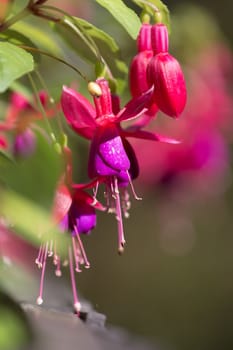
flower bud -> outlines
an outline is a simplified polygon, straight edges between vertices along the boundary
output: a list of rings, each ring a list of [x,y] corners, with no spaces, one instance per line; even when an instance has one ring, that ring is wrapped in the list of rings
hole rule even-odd
[[[133,97],[136,97],[147,91],[149,89],[149,85],[148,85],[146,72],[147,68],[149,62],[153,56],[153,52],[151,51],[145,51],[138,53],[133,59],[131,63],[129,77],[130,90]]]
[[[159,53],[152,58],[148,65],[147,74],[147,79],[150,86],[154,84],[154,101],[157,105],[160,110],[166,114],[172,117],[177,118],[182,112],[185,106],[186,102],[186,87],[184,78],[183,73],[179,64],[177,60],[172,56],[168,53]]]

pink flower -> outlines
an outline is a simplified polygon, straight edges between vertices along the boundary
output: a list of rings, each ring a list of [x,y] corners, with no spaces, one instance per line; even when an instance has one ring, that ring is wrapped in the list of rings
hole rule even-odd
[[[172,117],[177,118],[183,111],[186,104],[186,89],[184,76],[180,66],[177,60],[173,56],[168,53],[168,35],[166,26],[162,24],[157,24],[152,26],[151,33],[152,47],[154,52],[154,56],[149,62],[147,70],[147,79],[150,86],[154,86],[154,101],[162,112]]]
[[[77,133],[91,141],[88,166],[88,171],[90,178],[97,178],[98,182],[103,183],[107,186],[106,190],[109,210],[116,214],[118,225],[118,251],[122,253],[125,242],[122,218],[121,207],[122,205],[126,217],[128,215],[127,210],[129,206],[128,195],[125,188],[138,174],[139,170],[136,156],[126,137],[133,137],[157,141],[162,141],[172,143],[177,143],[176,141],[156,134],[141,130],[143,125],[136,125],[126,129],[121,128],[121,122],[134,119],[143,115],[146,110],[145,106],[151,98],[152,89],[131,101],[121,110],[116,114],[113,113],[112,106],[112,98],[107,81],[103,78],[98,78],[95,83],[90,83],[89,87],[94,98],[95,109],[85,97],[71,89],[64,87],[62,92],[61,103],[67,121],[70,125]],[[123,187],[122,203],[121,205],[120,198],[119,187]],[[117,105],[113,108],[117,109]]]

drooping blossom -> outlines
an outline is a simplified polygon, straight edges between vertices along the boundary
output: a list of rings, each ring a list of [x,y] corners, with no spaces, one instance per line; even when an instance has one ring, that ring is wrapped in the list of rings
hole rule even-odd
[[[147,71],[147,78],[149,86],[154,86],[154,101],[160,110],[171,117],[176,118],[183,112],[186,102],[187,97],[185,79],[179,63],[168,51],[168,44],[169,44],[167,27],[162,24],[154,24],[151,29],[151,42],[154,54],[148,64]]]
[[[97,179],[97,183],[104,183],[106,187],[107,204],[110,211],[115,212],[118,224],[118,250],[121,254],[124,248],[125,241],[123,227],[121,207],[123,208],[125,216],[128,216],[129,198],[126,188],[127,184],[132,184],[132,180],[138,175],[139,169],[136,156],[132,147],[126,138],[133,137],[156,141],[161,141],[171,143],[177,143],[177,141],[149,132],[142,130],[143,125],[132,125],[127,129],[121,128],[121,122],[130,120],[141,117],[147,109],[146,106],[150,99],[153,91],[152,89],[131,101],[122,109],[116,114],[113,113],[112,102],[113,98],[111,95],[108,83],[104,78],[100,78],[89,84],[89,89],[93,96],[95,107],[82,95],[67,87],[63,88],[61,103],[64,114],[68,123],[77,133],[91,141],[88,166],[88,171],[90,179]],[[119,188],[123,186],[122,203],[121,202]],[[114,105],[115,111],[118,106]]]
[[[6,112],[6,116],[5,120],[0,123],[0,131],[4,132],[5,134],[10,133],[13,135],[13,141],[11,149],[12,153],[16,156],[23,157],[27,157],[34,153],[36,145],[36,136],[34,132],[35,127],[36,129],[41,130],[36,124],[37,121],[42,119],[41,113],[37,110],[36,106],[36,101],[31,101],[23,95],[17,92],[13,92],[10,98],[10,102]],[[46,116],[51,117],[55,115],[59,108],[59,106],[51,107],[49,105],[49,97],[45,91],[41,91],[39,94],[40,102],[46,111]]]
[[[79,300],[76,286],[74,270],[77,272],[81,272],[81,267],[83,264],[85,268],[89,268],[90,266],[80,235],[83,234],[88,234],[96,227],[96,209],[101,210],[105,210],[105,207],[92,196],[85,191],[85,189],[90,188],[94,185],[92,183],[84,185],[80,184],[73,184],[72,177],[71,150],[67,147],[63,147],[63,155],[65,159],[65,172],[56,189],[52,215],[54,221],[58,226],[62,232],[69,232],[71,237],[71,242],[68,248],[67,260],[61,261],[61,258],[59,254],[59,248],[54,240],[41,245],[36,260],[38,267],[42,269],[40,282],[39,295],[37,299],[37,304],[40,305],[43,303],[43,291],[45,272],[47,257],[53,257],[53,263],[56,267],[55,272],[56,276],[60,277],[62,275],[61,266],[69,264],[75,312],[79,313],[81,309],[81,305]]]

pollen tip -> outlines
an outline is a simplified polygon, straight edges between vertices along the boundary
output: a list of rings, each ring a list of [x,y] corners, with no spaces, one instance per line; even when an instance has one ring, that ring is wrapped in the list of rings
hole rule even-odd
[[[102,95],[102,91],[100,87],[97,83],[91,81],[89,82],[87,87],[90,94],[95,97],[100,97]]]
[[[89,269],[91,266],[89,262],[88,262],[83,266],[87,269]]]
[[[77,302],[74,304],[74,309],[78,314],[81,310],[81,303]]]
[[[43,299],[40,297],[38,297],[36,301],[37,305],[42,305],[43,303]]]
[[[61,277],[62,275],[62,271],[61,270],[57,270],[56,269],[55,274],[57,277]]]
[[[122,244],[118,249],[118,254],[121,255],[124,253],[124,245]]]

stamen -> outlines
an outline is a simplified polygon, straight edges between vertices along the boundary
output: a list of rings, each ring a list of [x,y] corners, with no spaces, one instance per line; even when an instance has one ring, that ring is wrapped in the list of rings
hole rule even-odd
[[[142,200],[142,198],[137,196],[136,192],[135,192],[131,177],[130,176],[129,172],[128,171],[126,172],[128,176],[129,182],[133,195],[136,200]]]
[[[51,257],[53,256],[53,242],[51,239],[50,244],[50,246],[48,252],[48,256]]]
[[[99,187],[99,182],[97,181],[95,188],[93,190],[93,198],[96,202],[98,200],[96,199]]]
[[[90,268],[90,262],[88,261],[86,253],[83,245],[79,234],[77,228],[77,227],[75,224],[74,227],[76,235],[80,249],[84,260],[84,267],[86,268]]]
[[[78,296],[77,291],[75,278],[74,271],[73,263],[72,250],[70,246],[69,249],[69,260],[70,274],[72,287],[74,306],[75,312],[79,315],[81,308],[81,302],[80,304]]]
[[[62,273],[60,266],[61,268],[61,260],[59,255],[57,258],[57,260],[55,274],[57,277],[61,277]]]
[[[114,188],[116,203],[116,216],[118,228],[118,253],[121,254],[124,252],[124,246],[126,242],[125,240],[124,233],[123,223],[121,210],[121,206],[119,192],[118,186],[117,177],[114,177]]]
[[[72,239],[73,253],[75,260],[75,271],[77,272],[81,272],[81,269],[79,267],[79,254],[77,246],[76,247],[75,237],[72,237]]]
[[[43,244],[41,244],[39,250],[38,255],[35,261],[36,265],[37,263],[38,268],[41,268],[42,267],[41,260],[42,255],[43,251]]]
[[[131,203],[129,199],[130,197],[128,192],[127,189],[123,189],[122,194],[122,205],[123,213],[125,218],[129,218],[129,213],[128,211],[131,207]]]
[[[42,260],[42,269],[40,282],[39,295],[36,301],[37,305],[41,305],[43,302],[43,291],[44,281],[45,273],[46,263],[48,251],[48,243],[46,243]]]
[[[57,265],[59,256],[58,257],[57,250],[57,243],[55,240],[54,245],[54,251],[53,260],[53,264],[56,266]]]

